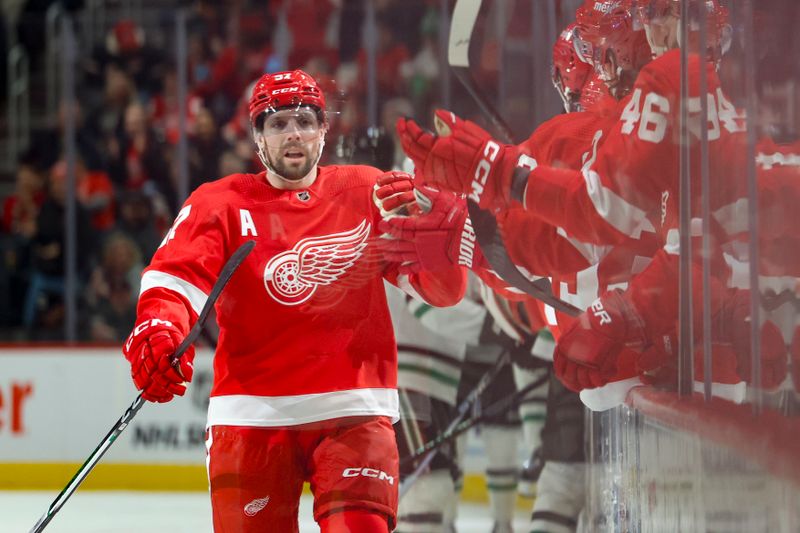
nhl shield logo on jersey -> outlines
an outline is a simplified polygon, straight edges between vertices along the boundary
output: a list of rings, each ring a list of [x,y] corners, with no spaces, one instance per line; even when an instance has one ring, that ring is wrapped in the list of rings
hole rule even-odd
[[[293,248],[275,256],[267,263],[264,273],[264,284],[267,291],[274,300],[285,305],[298,305],[308,300],[320,285],[330,285],[343,276],[358,260],[362,255],[366,246],[371,227],[365,219],[356,227],[348,231],[317,237],[306,238],[296,243]]]

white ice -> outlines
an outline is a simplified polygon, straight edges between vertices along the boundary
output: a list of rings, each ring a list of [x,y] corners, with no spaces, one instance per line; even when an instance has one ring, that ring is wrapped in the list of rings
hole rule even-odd
[[[71,497],[46,528],[46,533],[134,533],[151,532],[196,533],[211,532],[211,515],[208,497],[205,493],[169,493],[110,491],[79,491]],[[56,496],[58,492],[40,491],[0,491],[0,533],[27,533],[45,511]],[[487,504],[461,503],[457,528],[458,533],[488,533],[491,529],[491,520]],[[312,502],[310,496],[303,496],[300,509],[300,533],[315,533],[319,530],[312,518]],[[515,519],[514,530],[521,533],[526,531],[528,518],[526,513],[518,511]]]

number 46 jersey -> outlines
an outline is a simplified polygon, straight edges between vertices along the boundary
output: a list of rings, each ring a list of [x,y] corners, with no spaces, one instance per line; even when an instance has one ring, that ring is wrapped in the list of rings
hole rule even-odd
[[[677,244],[677,223],[681,136],[680,119],[681,109],[680,84],[681,50],[671,50],[648,64],[641,70],[631,93],[624,102],[618,122],[601,141],[602,146],[593,150],[586,166],[580,171],[538,167],[530,173],[525,196],[525,205],[528,210],[552,224],[564,228],[574,239],[597,244],[614,244],[637,238],[644,227],[655,229],[666,242]],[[691,149],[691,161],[693,216],[699,216],[701,163],[699,146],[701,133],[699,84],[701,68],[706,71],[707,91],[704,97],[707,103],[710,174],[712,182],[711,209],[721,224],[726,225],[743,194],[746,142],[742,117],[724,95],[712,63],[707,63],[695,54],[690,54],[688,63],[689,77],[689,98],[684,104],[688,109],[688,139]]]
[[[208,425],[287,426],[346,416],[381,415],[397,419],[396,348],[382,278],[420,293],[433,305],[452,305],[462,296],[466,280],[461,270],[437,277],[427,274],[400,280],[393,269],[374,253],[372,243],[380,216],[372,201],[372,189],[380,170],[364,166],[320,167],[316,182],[306,190],[279,190],[269,185],[264,174],[237,174],[200,186],[186,202],[142,278],[137,321],[153,317],[172,321],[186,334],[199,313],[226,259],[244,240],[256,240],[256,246],[231,279],[215,305],[220,332],[214,363],[214,380],[208,414]]]

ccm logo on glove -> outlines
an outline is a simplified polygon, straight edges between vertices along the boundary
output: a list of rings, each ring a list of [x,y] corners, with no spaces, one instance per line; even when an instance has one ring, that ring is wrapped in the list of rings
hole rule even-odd
[[[480,198],[484,191],[487,178],[492,170],[492,166],[500,150],[500,146],[492,140],[488,140],[484,148],[483,157],[476,168],[472,185],[472,191],[469,197],[477,203],[480,203]]]
[[[147,320],[136,326],[126,342],[125,348],[129,351],[134,338],[143,332],[147,329],[154,326],[161,325],[172,328],[173,324],[169,321],[153,318],[155,319]]]

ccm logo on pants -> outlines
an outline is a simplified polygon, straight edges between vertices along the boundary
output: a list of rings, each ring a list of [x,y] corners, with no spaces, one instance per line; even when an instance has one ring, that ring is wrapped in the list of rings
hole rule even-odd
[[[360,476],[372,478],[377,478],[381,480],[387,480],[391,486],[394,482],[394,477],[389,475],[382,471],[371,468],[350,467],[343,470],[342,477],[356,477]]]

